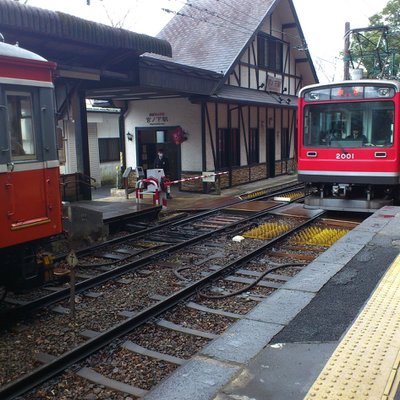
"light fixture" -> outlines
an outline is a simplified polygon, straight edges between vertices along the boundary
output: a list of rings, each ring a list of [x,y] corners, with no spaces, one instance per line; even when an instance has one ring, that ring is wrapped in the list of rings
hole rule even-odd
[[[133,140],[133,134],[128,131],[126,134],[128,140],[131,141]]]

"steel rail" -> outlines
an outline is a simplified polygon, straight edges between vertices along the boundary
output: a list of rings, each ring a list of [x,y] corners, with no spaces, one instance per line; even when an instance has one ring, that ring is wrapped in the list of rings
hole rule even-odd
[[[252,252],[241,257],[235,260],[218,270],[184,288],[152,306],[151,306],[93,338],[87,341],[52,361],[36,369],[30,373],[0,388],[0,398],[5,400],[12,399],[32,389],[59,374],[72,365],[81,361],[101,349],[114,340],[130,332],[150,320],[167,311],[196,293],[201,288],[205,286],[214,280],[228,273],[232,270],[250,261],[263,253],[278,242],[282,240],[306,226],[310,224],[322,215],[325,211],[322,211],[296,227],[269,241]]]
[[[133,271],[151,262],[155,261],[162,256],[176,251],[199,242],[212,236],[223,232],[239,225],[248,223],[263,216],[267,215],[272,211],[288,205],[286,204],[279,204],[266,210],[261,211],[241,220],[207,232],[195,237],[167,247],[155,253],[149,255],[102,273],[92,278],[87,279],[75,284],[75,293],[80,293],[93,287],[99,285],[116,278],[128,272]],[[49,306],[59,301],[67,299],[70,295],[70,288],[65,288],[32,301],[7,310],[0,314],[0,321],[2,326],[7,326],[20,319],[33,310]]]
[[[189,217],[175,221],[166,221],[149,228],[144,229],[137,232],[134,232],[125,236],[112,239],[99,244],[95,245],[76,251],[77,256],[85,255],[95,250],[121,243],[127,240],[139,238],[162,228],[171,226],[172,227],[183,225],[186,223],[192,222],[217,212],[222,211],[228,207],[237,204],[250,202],[272,197],[296,189],[294,188],[304,189],[304,184],[295,183],[284,188],[280,188],[275,191],[271,188],[271,192],[255,198],[244,200],[238,200],[226,205],[198,213]],[[56,258],[57,261],[64,259],[68,253],[66,253]]]

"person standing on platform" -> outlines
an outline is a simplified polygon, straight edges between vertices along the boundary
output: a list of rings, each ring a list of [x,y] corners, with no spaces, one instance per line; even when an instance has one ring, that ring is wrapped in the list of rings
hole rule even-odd
[[[154,168],[157,169],[163,169],[165,174],[166,178],[169,178],[169,164],[168,159],[169,158],[165,157],[163,149],[158,149],[157,154],[157,156],[154,161]],[[167,186],[167,199],[171,199],[172,197],[170,193],[170,186]]]

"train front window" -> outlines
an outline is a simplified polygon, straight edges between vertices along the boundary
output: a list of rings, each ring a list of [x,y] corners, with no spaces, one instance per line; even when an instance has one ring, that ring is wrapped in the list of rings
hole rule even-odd
[[[391,101],[383,102],[332,103],[328,104],[315,104],[307,105],[304,109],[303,136],[303,143],[305,147],[353,148],[362,147],[389,147],[393,145],[394,111],[394,103]]]
[[[10,136],[11,156],[12,160],[27,160],[35,158],[35,148],[32,98],[30,93],[22,92],[7,92],[8,126]]]

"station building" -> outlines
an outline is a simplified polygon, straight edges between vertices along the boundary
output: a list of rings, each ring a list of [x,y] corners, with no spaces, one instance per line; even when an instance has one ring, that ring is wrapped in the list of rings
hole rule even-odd
[[[170,162],[171,178],[178,179],[201,175],[202,171],[228,171],[222,178],[221,187],[228,187],[296,171],[295,159],[297,94],[303,86],[317,82],[317,77],[292,0],[254,0],[250,3],[238,0],[224,1],[199,0],[183,7],[156,37],[172,44],[172,58],[153,54],[143,54],[139,60],[139,86],[120,87],[112,93],[97,89],[88,91],[87,97],[110,100],[116,105],[125,105],[125,160],[127,166],[151,168],[158,148],[163,148]],[[205,189],[200,179],[181,183],[181,190],[201,191]]]
[[[296,114],[297,94],[303,86],[317,82],[317,77],[292,0],[255,0],[248,2],[237,0],[201,0],[185,5],[171,20],[156,38],[106,26],[65,14],[40,9],[9,0],[3,0],[0,4],[0,29],[8,42],[19,42],[21,46],[57,63],[55,82],[58,124],[64,148],[60,152],[64,157],[62,171],[68,174],[77,172],[87,177],[95,177],[98,182],[116,166],[116,128],[118,123],[119,166],[152,168],[157,149],[162,147],[170,161],[170,176],[174,179],[197,176],[204,171],[229,172],[222,177],[221,187],[230,187],[295,171]],[[86,108],[86,99],[101,100],[110,107],[119,109],[118,115],[111,113],[97,113]],[[180,190],[202,191],[207,189],[200,180],[181,183]],[[89,186],[82,197],[90,200],[91,194]],[[106,128],[112,124],[112,132]],[[106,159],[112,153],[112,160]]]

